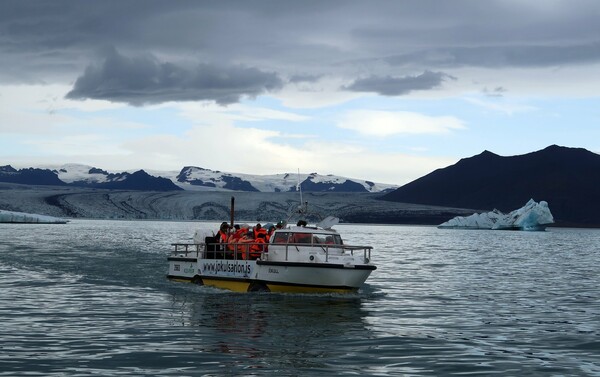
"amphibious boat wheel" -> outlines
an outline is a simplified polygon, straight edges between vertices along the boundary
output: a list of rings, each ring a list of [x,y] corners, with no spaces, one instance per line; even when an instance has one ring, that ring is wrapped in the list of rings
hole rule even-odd
[[[270,291],[266,284],[261,282],[254,282],[250,284],[247,290],[249,292],[270,292]]]
[[[199,276],[197,275],[193,277],[191,281],[193,284],[200,285],[204,285],[203,282],[202,278]]]

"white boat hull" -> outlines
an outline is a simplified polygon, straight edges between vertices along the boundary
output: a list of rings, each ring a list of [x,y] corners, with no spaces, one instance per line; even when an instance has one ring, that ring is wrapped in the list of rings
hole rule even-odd
[[[269,261],[217,259],[205,259],[190,257],[169,257],[169,278],[175,280],[190,281],[201,284],[238,291],[303,292],[309,293],[332,292],[338,292],[342,293],[356,291],[366,280],[375,267],[371,265],[347,265],[326,263],[273,262]]]
[[[358,290],[376,267],[371,262],[371,246],[352,246],[344,244],[339,234],[334,230],[315,227],[296,226],[274,230],[269,243],[257,242],[215,242],[213,237],[205,237],[192,244],[173,244],[174,249],[168,258],[169,266],[168,278],[185,281],[238,291],[304,292],[350,292]]]

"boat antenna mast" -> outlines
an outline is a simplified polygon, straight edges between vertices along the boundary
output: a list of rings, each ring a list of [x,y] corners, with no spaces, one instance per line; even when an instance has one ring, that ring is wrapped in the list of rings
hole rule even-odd
[[[290,212],[287,223],[294,217],[298,216],[299,223],[301,222],[306,224],[309,216],[315,216],[322,219],[322,216],[318,213],[309,213],[308,208],[308,201],[303,201],[303,196],[300,178],[300,173],[298,168],[298,176],[297,181],[296,190],[300,195],[300,204],[295,211]]]
[[[300,204],[298,208],[298,214],[306,216],[308,212],[308,202],[304,202],[303,199],[301,184],[300,179],[300,172],[298,167],[297,182],[297,186],[296,188],[300,195]]]

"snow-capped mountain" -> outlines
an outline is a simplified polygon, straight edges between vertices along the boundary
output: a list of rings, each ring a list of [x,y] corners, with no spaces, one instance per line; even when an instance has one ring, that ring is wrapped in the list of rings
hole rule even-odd
[[[180,171],[167,171],[141,170],[134,172],[124,172],[114,173],[95,167],[79,164],[66,164],[59,166],[47,166],[43,169],[35,168],[16,170],[9,166],[4,168],[10,172],[11,183],[21,172],[31,175],[32,170],[41,176],[56,175],[56,182],[63,182],[71,186],[116,189],[159,191],[183,190],[206,191],[284,192],[295,192],[300,187],[303,192],[384,192],[394,190],[397,186],[331,175],[289,173],[269,175],[255,175],[223,172],[191,166],[186,166]],[[27,184],[55,184],[53,183],[35,183],[35,179],[28,179]],[[0,170],[0,182],[5,181],[4,178]]]
[[[65,185],[65,182],[61,181],[54,173],[49,170],[43,169],[38,169],[30,168],[17,170],[9,165],[4,166],[0,166],[0,182],[34,185],[50,185],[54,186]]]
[[[73,186],[112,189],[159,191],[168,191],[181,190],[181,188],[174,184],[170,179],[162,177],[156,177],[149,174],[143,170],[139,170],[132,173],[125,172],[115,173],[110,173],[104,170],[97,168],[83,165],[73,164],[62,165],[59,169],[53,170],[60,180]]]
[[[297,191],[299,186],[303,191],[310,192],[380,192],[393,189],[397,186],[331,175],[321,175],[317,173],[303,174],[293,174],[289,173],[268,175],[233,174],[196,167],[187,166],[182,169],[173,180],[179,186],[187,190],[201,189],[224,190],[270,192],[290,192]]]

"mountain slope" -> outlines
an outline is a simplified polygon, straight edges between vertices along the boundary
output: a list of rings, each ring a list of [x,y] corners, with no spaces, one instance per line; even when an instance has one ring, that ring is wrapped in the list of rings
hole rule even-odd
[[[562,147],[553,145],[542,150],[523,155],[505,157],[486,151],[478,155],[460,160],[457,164],[433,172],[399,188],[383,197],[384,200],[421,204],[490,210],[496,208],[505,212],[521,207],[530,199],[547,201],[558,225],[579,225],[600,226],[600,156],[584,149]]]
[[[66,164],[61,166],[46,167],[46,169],[22,169],[18,171],[9,165],[0,168],[0,182],[28,184],[33,185],[66,185],[78,187],[132,190],[161,191],[189,190],[194,191],[296,192],[299,184],[303,192],[336,192],[373,193],[386,192],[396,188],[396,185],[376,183],[369,181],[332,175],[321,175],[316,173],[304,174],[292,174],[256,175],[237,173],[229,173],[191,166],[187,166],[179,171],[149,171],[139,170],[133,173],[124,172],[118,173],[111,173],[102,169],[80,164]]]
[[[198,192],[181,190],[173,192],[155,192],[134,190],[104,190],[66,186],[61,187],[39,186],[29,186],[25,189],[22,184],[0,183],[0,209],[66,218],[187,220],[207,220],[219,222],[231,219],[231,197],[235,196],[235,221],[239,223],[270,222],[289,219],[292,214],[297,213],[301,198],[298,193],[288,192],[234,192],[216,191]],[[303,200],[308,202],[309,214],[306,218],[315,223],[326,216],[335,216],[348,223],[439,224],[456,216],[470,215],[469,210],[386,202],[376,199],[382,194],[362,193],[326,193],[304,193]]]
[[[149,174],[143,170],[139,170],[132,173],[125,172],[117,173],[110,173],[104,170],[98,168],[74,164],[68,164],[55,171],[58,178],[72,186],[108,189],[151,191],[177,191],[183,189],[175,185],[171,180],[161,177],[156,177]]]
[[[172,179],[181,187],[187,190],[225,190],[271,192],[295,192],[299,182],[303,191],[310,192],[380,192],[398,187],[387,184],[380,184],[358,179],[353,179],[331,175],[321,175],[316,173],[304,174],[292,174],[288,173],[269,175],[255,175],[236,173],[229,173],[191,166],[186,166]],[[168,176],[164,172],[162,176]]]
[[[42,169],[30,168],[17,170],[9,165],[4,166],[0,166],[0,182],[15,183],[23,184],[44,185],[64,186],[66,184],[57,177],[55,173],[47,169]]]

